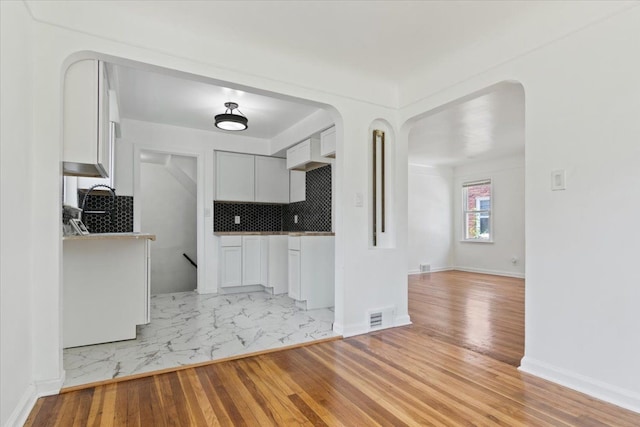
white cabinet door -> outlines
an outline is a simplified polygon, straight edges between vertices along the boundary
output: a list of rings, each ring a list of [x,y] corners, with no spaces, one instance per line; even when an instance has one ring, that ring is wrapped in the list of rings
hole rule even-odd
[[[288,270],[288,236],[279,235],[275,236],[268,236],[268,244],[269,248],[268,259],[268,281],[266,282],[267,286],[272,288],[273,294],[284,294],[288,292]]]
[[[305,163],[307,161],[311,158],[311,141],[312,140],[308,139],[292,147],[287,150],[287,168],[291,169]]]
[[[104,62],[99,61],[99,73],[98,84],[99,90],[98,117],[98,135],[97,139],[98,149],[98,163],[102,168],[104,172],[103,177],[108,177],[111,170],[112,152],[112,147],[110,135],[109,108],[109,90],[107,72]]]
[[[312,170],[330,163],[330,160],[320,155],[320,140],[316,138],[310,138],[287,150],[287,168],[295,170],[306,171]]]
[[[301,252],[297,250],[288,250],[288,275],[289,293],[289,297],[296,300],[301,300]]]
[[[290,170],[290,193],[289,202],[291,203],[298,202],[306,200],[306,172],[300,171]]]
[[[110,157],[109,135],[109,112],[108,85],[105,66],[102,61],[89,59],[79,61],[70,65],[65,74],[63,108],[63,170],[66,175],[97,177],[108,177]]]
[[[255,156],[255,202],[284,203],[289,203],[289,172],[286,166],[286,160],[281,158],[261,156]]]
[[[260,236],[260,276],[259,283],[264,286],[269,286],[269,275],[270,267],[269,269],[270,257],[270,245],[269,236]]]
[[[220,287],[230,287],[242,285],[242,247],[239,246],[235,247],[220,247]]]
[[[254,201],[255,197],[255,183],[254,156],[252,155],[224,152],[216,152],[216,200],[229,201]]]
[[[336,139],[335,126],[322,132],[320,137],[321,145],[320,154],[325,157],[335,158],[336,146]]]
[[[261,284],[261,236],[243,236],[242,241],[242,285],[254,285]]]

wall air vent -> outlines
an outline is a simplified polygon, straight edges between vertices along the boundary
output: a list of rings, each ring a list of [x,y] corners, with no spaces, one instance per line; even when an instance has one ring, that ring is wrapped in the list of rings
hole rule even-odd
[[[367,313],[369,330],[374,330],[387,328],[392,327],[394,323],[395,313],[395,307],[391,306],[393,307],[389,307],[372,310]]]
[[[382,326],[382,312],[378,312],[374,313],[370,313],[370,318],[369,325],[371,329],[377,328]]]
[[[420,264],[420,271],[421,273],[430,272],[431,270],[431,266],[430,264],[422,263],[424,264]]]

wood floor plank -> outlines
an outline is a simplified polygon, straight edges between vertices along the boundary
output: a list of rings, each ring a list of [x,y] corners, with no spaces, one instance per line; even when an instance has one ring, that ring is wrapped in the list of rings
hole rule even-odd
[[[189,399],[189,408],[198,408],[202,413],[202,418],[205,426],[219,426],[219,423],[214,411],[207,398],[206,392],[195,371],[193,370],[185,370],[185,371],[178,372],[184,387],[188,383],[192,391],[191,399]]]
[[[27,426],[109,425],[164,426],[267,426],[271,425],[348,426],[399,426],[406,425],[453,426],[464,425],[487,426],[595,426],[636,427],[640,425],[640,415],[516,370],[524,350],[524,285],[523,280],[463,272],[443,272],[411,276],[409,280],[409,306],[412,325],[319,344],[158,374],[150,377],[93,387],[39,399],[27,421]]]

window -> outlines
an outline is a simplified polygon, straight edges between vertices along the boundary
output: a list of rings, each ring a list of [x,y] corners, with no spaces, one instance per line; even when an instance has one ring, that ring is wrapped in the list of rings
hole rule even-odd
[[[462,184],[463,195],[463,235],[465,241],[492,242],[492,222],[491,218],[492,192],[491,180],[486,180],[464,183]]]

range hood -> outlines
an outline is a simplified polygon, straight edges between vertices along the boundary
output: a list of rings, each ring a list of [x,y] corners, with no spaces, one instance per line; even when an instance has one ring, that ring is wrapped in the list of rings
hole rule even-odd
[[[108,174],[105,170],[102,164],[93,164],[70,162],[65,161],[63,164],[63,175],[68,176],[90,177],[93,178],[108,178]]]

